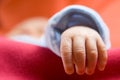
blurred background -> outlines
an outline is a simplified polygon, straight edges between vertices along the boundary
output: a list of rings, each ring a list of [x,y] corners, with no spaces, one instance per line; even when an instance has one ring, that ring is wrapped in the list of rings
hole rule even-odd
[[[23,22],[27,24],[34,22],[31,20],[33,19],[37,21],[38,21],[37,25],[42,25],[39,27],[40,29],[47,24],[47,20],[53,15],[60,10],[66,6],[73,4],[78,4],[87,6],[94,9],[95,10],[100,14],[108,26],[108,27],[110,30],[110,37],[112,45],[112,47],[119,47],[120,45],[120,0],[0,0],[0,35],[14,35],[19,33],[16,33],[22,30],[25,34],[26,33],[30,34],[32,32],[36,32],[36,33],[32,35],[34,35],[38,34],[40,31],[41,33],[44,31],[40,30],[36,31],[32,31],[34,29],[29,27],[29,25],[28,24],[26,29],[25,27],[25,29],[20,26],[21,25],[23,26]],[[31,32],[27,32],[28,26]],[[27,19],[28,23],[24,21],[26,21]],[[40,23],[44,23],[44,25],[42,24]],[[18,30],[17,32],[14,31]],[[34,27],[36,26],[31,26]],[[19,23],[20,25],[18,25]],[[31,25],[33,25],[32,23]],[[25,24],[24,26],[26,26]],[[20,28],[17,28],[18,27]]]

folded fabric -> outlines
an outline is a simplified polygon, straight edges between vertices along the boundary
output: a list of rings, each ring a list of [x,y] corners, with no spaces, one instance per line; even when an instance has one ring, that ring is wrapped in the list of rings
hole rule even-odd
[[[49,49],[37,46],[34,45],[17,42],[6,39],[7,38],[0,37],[0,80],[120,80],[120,49],[114,49],[108,50],[108,62],[106,67],[104,71],[100,71],[96,70],[94,74],[90,76],[86,75],[84,75],[80,76],[74,73],[73,75],[67,75],[64,71],[64,70],[61,59],[50,51]]]
[[[48,27],[46,29],[45,35],[46,39],[46,43],[49,49],[53,51],[55,53],[60,56],[60,55],[59,52],[60,54],[59,48],[60,50],[60,37],[62,33],[63,32],[67,29],[74,26],[85,26],[95,29],[100,35],[106,45],[107,50],[109,48],[110,48],[109,30],[108,29],[106,25],[102,19],[99,15],[98,13],[91,9],[87,7],[78,5],[72,5],[70,6],[69,6],[65,8],[59,12],[57,13],[52,17],[51,18],[48,23]]]

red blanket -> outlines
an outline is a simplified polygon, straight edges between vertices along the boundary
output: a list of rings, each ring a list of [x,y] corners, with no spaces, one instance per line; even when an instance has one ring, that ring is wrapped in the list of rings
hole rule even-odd
[[[96,72],[91,76],[86,75],[80,76],[76,74],[70,75],[65,74],[62,64],[61,59],[55,55],[49,50],[45,48],[40,47],[28,44],[17,42],[12,41],[4,38],[0,38],[0,80],[120,80],[120,49],[112,49],[108,51],[109,58],[108,59],[108,63],[106,67],[105,71],[101,72],[101,71],[96,70]]]

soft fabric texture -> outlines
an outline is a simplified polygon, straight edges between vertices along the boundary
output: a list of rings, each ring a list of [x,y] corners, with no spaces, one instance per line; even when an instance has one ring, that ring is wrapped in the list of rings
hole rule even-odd
[[[114,49],[108,50],[108,62],[106,67],[104,71],[101,72],[101,71],[96,70],[94,74],[90,76],[86,75],[80,76],[76,74],[70,75],[65,74],[63,67],[62,62],[60,58],[54,54],[49,50],[45,48],[40,47],[28,44],[17,42],[12,41],[2,37],[0,37],[0,80],[120,80],[120,49]]]
[[[99,33],[105,44],[107,49],[109,49],[111,45],[110,43],[109,32],[109,31],[106,25],[102,19],[99,14],[92,9],[85,6],[79,5],[70,5],[72,6],[68,6],[54,15],[55,16],[51,17],[48,23],[48,27],[46,29],[45,35],[46,39],[46,43],[48,47],[49,48],[55,53],[60,56],[60,41],[62,32],[63,32],[67,29],[74,26],[86,26],[91,28],[95,30]]]
[[[43,35],[38,39],[35,38],[28,35],[18,35],[16,36],[11,36],[10,39],[14,40],[14,41],[26,43],[35,45],[43,47],[46,47],[47,49],[47,47],[45,39],[45,35]]]

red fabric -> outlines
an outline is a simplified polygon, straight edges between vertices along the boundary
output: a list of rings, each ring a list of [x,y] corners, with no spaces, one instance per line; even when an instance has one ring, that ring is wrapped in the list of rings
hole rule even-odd
[[[94,74],[95,75],[89,76],[87,75],[79,76],[75,74],[71,75],[66,75],[63,69],[62,63],[60,58],[55,55],[49,50],[48,49],[36,46],[23,43],[15,42],[1,37],[0,40],[0,80],[120,80],[120,49],[112,49],[108,51],[108,55],[109,55],[107,67],[106,67],[105,71],[101,72],[97,70],[96,71]]]

